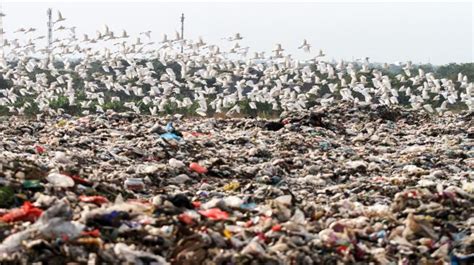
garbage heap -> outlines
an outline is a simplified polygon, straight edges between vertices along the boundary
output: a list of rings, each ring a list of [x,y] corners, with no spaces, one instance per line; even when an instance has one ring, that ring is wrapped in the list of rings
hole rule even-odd
[[[239,118],[224,119],[138,116],[132,113],[108,113],[81,117],[62,117],[31,120],[13,117],[0,122],[0,262],[64,264],[70,262],[93,264],[112,263],[161,264],[333,264],[337,263],[380,264],[474,264],[474,135],[472,112],[440,117],[396,108],[380,107],[355,108],[349,105],[340,104],[332,107],[317,107],[300,113],[283,113],[279,119]]]

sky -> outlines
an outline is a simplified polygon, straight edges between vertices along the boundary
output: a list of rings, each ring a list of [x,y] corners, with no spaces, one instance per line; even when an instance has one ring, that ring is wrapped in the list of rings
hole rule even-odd
[[[282,2],[184,2],[81,2],[7,2],[2,3],[2,11],[7,15],[3,19],[6,40],[18,35],[12,31],[21,27],[36,27],[41,34],[46,35],[46,8],[51,7],[56,17],[56,10],[60,10],[66,19],[64,26],[77,26],[77,34],[87,33],[93,35],[106,24],[119,35],[124,28],[132,35],[148,30],[152,30],[152,39],[159,41],[164,32],[173,37],[175,31],[180,29],[180,14],[185,13],[185,38],[197,39],[200,35],[207,41],[230,48],[230,44],[221,38],[233,36],[238,31],[244,38],[240,43],[242,47],[249,46],[251,51],[265,51],[268,56],[276,43],[281,43],[286,52],[300,59],[313,58],[321,48],[330,58],[348,60],[369,57],[372,62],[404,62],[408,60],[418,63],[446,64],[452,62],[474,62],[473,2],[387,2],[378,3],[372,2]],[[305,38],[312,46],[312,53],[307,55],[297,48],[302,42]]]

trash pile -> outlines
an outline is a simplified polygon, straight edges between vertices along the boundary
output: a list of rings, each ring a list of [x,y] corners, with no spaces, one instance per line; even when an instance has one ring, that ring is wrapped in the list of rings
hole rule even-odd
[[[140,264],[331,264],[339,263],[380,264],[474,264],[474,124],[471,116],[464,114],[440,117],[394,108],[379,107],[356,108],[342,103],[332,107],[316,107],[304,112],[282,114],[279,119],[240,118],[218,119],[213,118],[183,119],[179,116],[155,117],[109,111],[103,114],[75,117],[43,118],[32,122],[13,116],[0,123],[0,262],[63,264],[69,262],[93,264],[126,262]]]

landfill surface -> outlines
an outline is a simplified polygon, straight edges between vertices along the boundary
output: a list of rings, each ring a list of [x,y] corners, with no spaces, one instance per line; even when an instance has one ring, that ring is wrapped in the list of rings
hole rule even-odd
[[[273,120],[254,118],[184,118],[177,116],[161,117],[113,112],[77,117],[67,116],[29,120],[13,116],[0,122],[0,257],[2,263],[85,264],[317,264],[474,264],[474,129],[472,112],[440,116],[393,107],[356,107],[341,103],[330,107],[317,107],[296,113],[285,113]]]

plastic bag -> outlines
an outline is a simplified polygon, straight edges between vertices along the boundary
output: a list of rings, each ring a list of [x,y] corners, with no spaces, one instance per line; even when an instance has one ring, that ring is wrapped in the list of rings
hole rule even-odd
[[[58,173],[50,173],[46,178],[53,186],[58,187],[64,188],[73,187],[75,183],[74,184],[74,180],[70,177],[69,176]]]
[[[204,210],[200,210],[199,213],[203,215],[212,220],[224,220],[228,219],[229,215],[227,212],[223,211],[218,208],[210,208],[212,209]]]
[[[223,199],[223,200],[226,206],[233,208],[238,208],[245,202],[242,199],[236,196],[230,196]]]
[[[138,251],[133,249],[129,246],[123,243],[117,243],[114,247],[114,252],[119,256],[123,257],[128,262],[132,264],[139,264],[137,265],[145,264],[149,264],[151,259],[155,261],[156,262],[152,262],[152,264],[161,265],[169,264],[163,257],[142,251]],[[149,262],[142,261],[141,258],[143,258]]]
[[[0,245],[0,255],[8,255],[18,250],[21,246],[22,242],[30,238],[34,232],[34,230],[32,229],[29,229],[9,235]]]
[[[161,137],[162,138],[166,140],[175,140],[180,141],[182,138],[179,136],[173,133],[168,132],[160,135]]]
[[[170,166],[174,168],[181,168],[185,167],[185,164],[181,161],[174,158],[171,158],[168,163],[169,163]]]
[[[41,215],[44,212],[40,209],[35,207],[30,203],[32,202],[26,201],[21,208],[12,209],[11,211],[1,217],[0,218],[1,221],[6,222],[27,221],[33,222],[37,220]]]
[[[75,222],[68,221],[63,218],[59,217],[55,217],[41,224],[38,229],[45,238],[49,238],[53,239],[57,238],[61,238],[64,240],[69,240],[74,239],[80,236],[85,227],[85,225]]]

